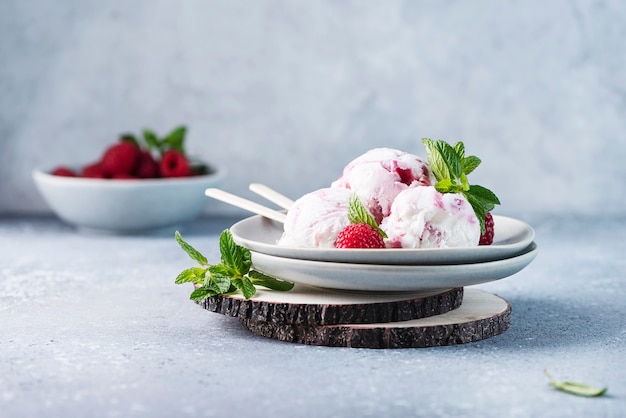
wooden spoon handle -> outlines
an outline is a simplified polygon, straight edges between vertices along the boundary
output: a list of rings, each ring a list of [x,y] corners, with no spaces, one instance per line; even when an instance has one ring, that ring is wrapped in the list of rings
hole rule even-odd
[[[272,209],[251,201],[216,188],[207,188],[205,191],[205,195],[229,204],[249,211],[279,222],[283,223],[285,222],[286,214]]]
[[[253,183],[249,185],[249,189],[255,193],[263,197],[272,202],[285,209],[290,209],[294,202],[287,197],[266,185],[258,183]]]

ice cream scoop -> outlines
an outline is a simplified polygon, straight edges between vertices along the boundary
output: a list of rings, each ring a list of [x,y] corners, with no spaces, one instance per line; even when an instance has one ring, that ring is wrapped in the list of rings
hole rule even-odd
[[[328,247],[332,248],[340,231],[351,223],[348,218],[349,201],[352,191],[342,188],[322,188],[307,194],[296,200],[290,208],[284,222],[284,232],[277,245],[314,248],[314,247]]]
[[[390,248],[444,248],[477,246],[480,238],[480,225],[472,207],[463,195],[450,193],[443,194],[439,192],[432,186],[421,186],[404,190],[397,195],[390,209],[390,215],[382,221],[381,228],[387,235],[386,246]]]
[[[390,148],[375,148],[361,155],[346,165],[340,177],[330,185],[334,188],[343,188],[351,190],[357,195],[379,224],[385,216],[390,214],[392,204],[398,194],[407,189],[419,186],[429,186],[435,184],[435,178],[426,162],[416,155]]]

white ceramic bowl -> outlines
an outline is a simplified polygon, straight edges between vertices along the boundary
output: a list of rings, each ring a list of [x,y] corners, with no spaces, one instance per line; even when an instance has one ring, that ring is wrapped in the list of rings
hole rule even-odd
[[[211,174],[191,177],[164,179],[115,180],[54,176],[48,171],[34,170],[32,174],[35,183],[43,198],[55,214],[63,220],[82,229],[122,234],[137,233],[163,228],[192,220],[200,215],[210,201],[204,194],[205,188],[218,186],[223,181],[224,173],[218,170]]]

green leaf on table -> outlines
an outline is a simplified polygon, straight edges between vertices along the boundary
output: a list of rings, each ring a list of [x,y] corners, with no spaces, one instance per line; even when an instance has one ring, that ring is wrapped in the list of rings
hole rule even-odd
[[[559,381],[552,376],[546,369],[544,372],[549,379],[552,386],[561,391],[575,395],[579,396],[590,397],[596,397],[604,395],[607,392],[608,388],[598,388],[582,383],[578,382],[564,381]]]

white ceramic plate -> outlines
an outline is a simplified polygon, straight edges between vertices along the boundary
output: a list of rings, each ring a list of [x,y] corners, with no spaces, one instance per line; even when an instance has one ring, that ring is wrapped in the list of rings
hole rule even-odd
[[[300,248],[275,245],[283,232],[283,225],[279,223],[257,215],[245,219],[234,224],[230,229],[236,243],[256,252],[281,257],[299,259],[361,264],[412,265],[430,265],[453,264],[492,261],[509,257],[519,254],[533,242],[535,235],[534,230],[524,222],[508,217],[494,215],[495,233],[493,245],[461,248],[411,249],[345,249],[323,248]]]
[[[341,290],[391,292],[423,291],[468,286],[498,280],[513,275],[527,266],[537,256],[537,246],[533,241],[520,255],[499,260],[479,263],[448,265],[389,265],[338,263],[285,258],[251,251],[252,261],[254,268],[272,276],[293,282],[313,286]]]

